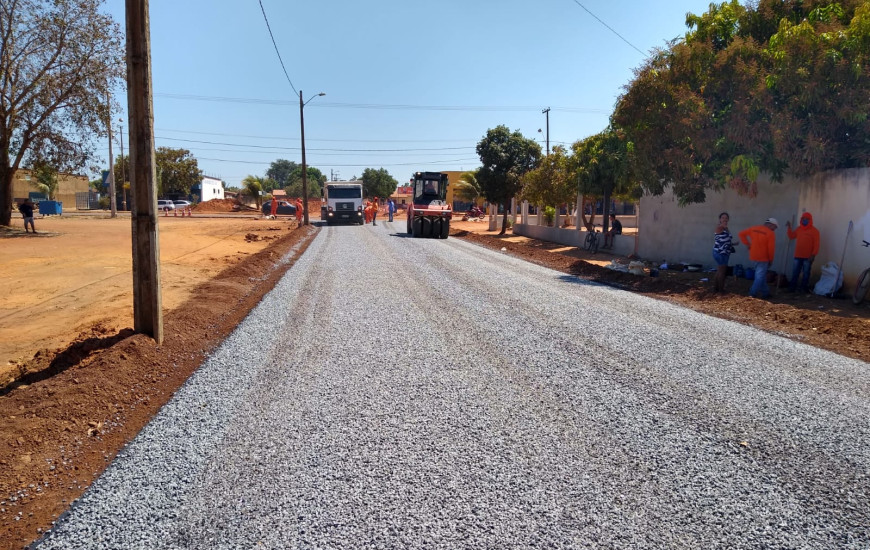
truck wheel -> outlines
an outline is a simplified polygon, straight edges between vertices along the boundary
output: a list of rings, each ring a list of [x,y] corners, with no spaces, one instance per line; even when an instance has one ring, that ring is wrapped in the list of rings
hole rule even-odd
[[[431,238],[440,238],[442,224],[442,220],[440,218],[432,219],[432,233]]]
[[[422,221],[421,231],[421,235],[425,238],[431,238],[432,234],[432,220],[425,218],[423,218]]]
[[[412,225],[412,234],[414,238],[422,236],[422,218],[414,218]]]
[[[409,217],[406,221],[406,231],[408,234],[412,234],[411,220]]]
[[[449,235],[449,231],[450,221],[448,220],[442,220],[441,231],[440,238],[445,239],[447,239]]]

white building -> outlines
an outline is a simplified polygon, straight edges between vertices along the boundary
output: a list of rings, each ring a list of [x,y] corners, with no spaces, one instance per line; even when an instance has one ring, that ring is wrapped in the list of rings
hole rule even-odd
[[[201,183],[192,187],[191,193],[198,202],[205,202],[214,199],[223,199],[225,198],[223,185],[221,180],[219,179],[207,176],[203,176]]]

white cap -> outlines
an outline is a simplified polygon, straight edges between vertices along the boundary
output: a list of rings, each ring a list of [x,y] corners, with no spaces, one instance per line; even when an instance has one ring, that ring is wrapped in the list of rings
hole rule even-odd
[[[767,219],[765,223],[773,224],[774,225],[778,227],[779,224],[776,218],[771,217]]]

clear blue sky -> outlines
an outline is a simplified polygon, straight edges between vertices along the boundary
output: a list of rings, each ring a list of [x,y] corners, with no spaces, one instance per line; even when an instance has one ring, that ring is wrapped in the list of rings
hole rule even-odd
[[[479,166],[474,147],[488,129],[503,124],[545,144],[546,119],[541,110],[549,106],[550,144],[568,144],[603,130],[617,98],[648,51],[684,34],[686,13],[705,13],[710,0],[372,0],[365,2],[342,0],[291,1],[261,0],[292,85],[308,98],[325,91],[305,106],[306,160],[329,177],[331,170],[346,180],[367,168],[385,168],[401,183],[417,170],[468,170]],[[264,175],[271,161],[282,158],[301,163],[299,101],[282,69],[257,0],[186,0],[180,3],[157,0],[150,3],[156,144],[190,149],[204,172],[235,186],[248,174]],[[108,0],[104,7],[124,27],[124,0]],[[108,146],[100,151],[107,165]]]

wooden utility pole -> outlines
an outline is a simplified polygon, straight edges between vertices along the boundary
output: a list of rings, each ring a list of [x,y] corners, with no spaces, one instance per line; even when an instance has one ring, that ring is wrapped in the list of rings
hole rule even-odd
[[[109,111],[107,122],[109,145],[109,172],[107,178],[107,182],[109,189],[111,218],[115,218],[117,216],[116,193],[114,171],[113,143],[111,112],[111,96],[107,87],[107,103]]]
[[[153,112],[150,47],[150,29],[148,0],[126,0],[126,16],[128,87],[128,120],[130,131],[130,176],[132,195],[131,217],[132,221],[134,315],[134,331],[150,335],[159,345],[163,339],[163,326],[156,198],[156,168],[153,126]]]

